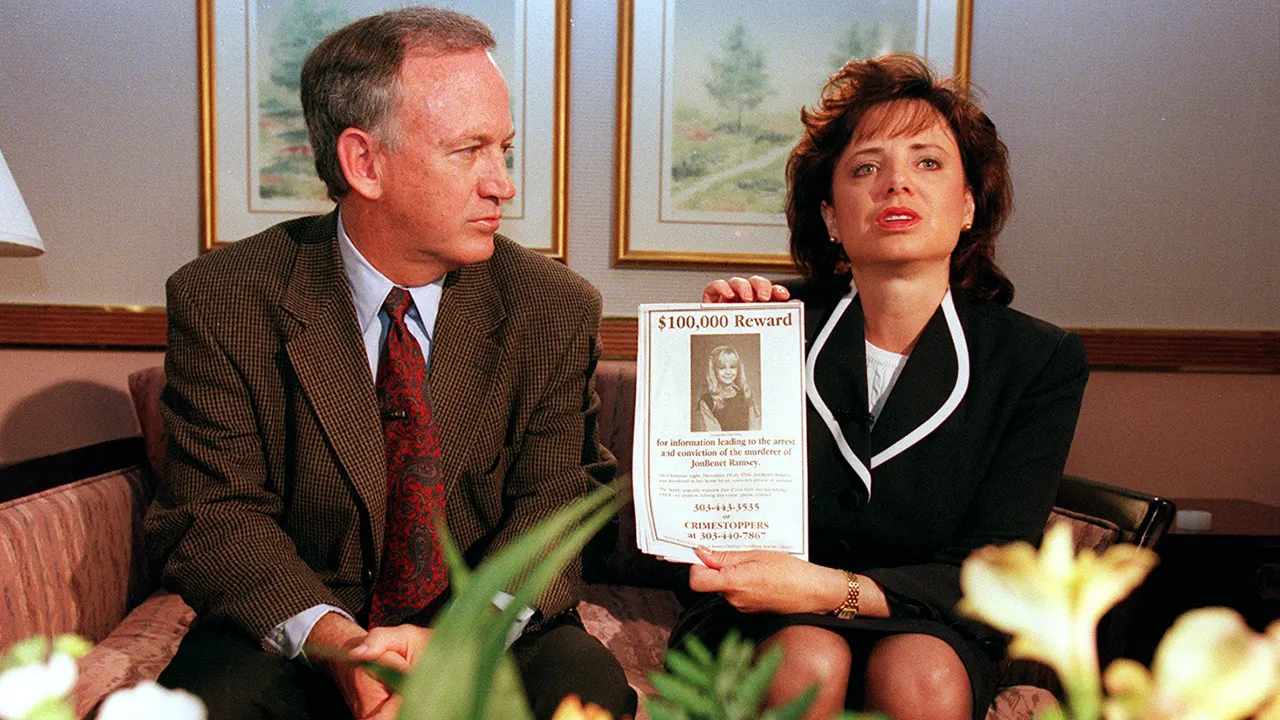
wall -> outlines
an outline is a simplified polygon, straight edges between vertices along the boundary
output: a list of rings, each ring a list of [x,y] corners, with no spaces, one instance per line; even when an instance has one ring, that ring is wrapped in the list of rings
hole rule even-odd
[[[1280,378],[1270,375],[1183,373],[1132,373],[1096,371],[1091,375],[1066,471],[1171,498],[1244,498],[1280,507],[1280,453],[1276,439],[1280,421]]]
[[[1141,0],[1117,5],[1080,0],[1047,3],[977,0],[971,73],[1012,151],[1018,210],[1002,240],[1001,262],[1020,287],[1016,307],[1067,326],[1280,329],[1280,244],[1275,236],[1280,218],[1267,144],[1280,130],[1280,95],[1255,89],[1280,85],[1280,5],[1274,3]],[[0,0],[0,130],[0,142],[49,250],[41,259],[0,259],[0,302],[162,305],[164,277],[198,252],[198,189],[194,2],[143,4],[113,0]],[[1128,485],[1173,495],[1253,497],[1279,504],[1280,456],[1274,438],[1280,376],[1097,373],[1091,384],[1071,469]],[[612,0],[575,0],[572,44],[569,265],[603,289],[607,315],[633,316],[637,302],[695,298],[713,272],[611,268],[616,5]],[[111,412],[94,413],[90,428],[61,426],[30,399],[64,398],[53,405],[75,413],[78,382],[120,390],[126,370],[157,356],[79,351],[63,353],[0,349],[0,428],[19,428],[0,441],[0,464],[133,432],[131,420]],[[1182,402],[1180,412],[1165,412],[1174,397]]]
[[[7,379],[0,388],[0,465],[28,458],[38,457],[111,439],[136,435],[139,431],[126,379],[135,370],[163,363],[162,352],[126,352],[27,350],[0,350],[0,377]]]

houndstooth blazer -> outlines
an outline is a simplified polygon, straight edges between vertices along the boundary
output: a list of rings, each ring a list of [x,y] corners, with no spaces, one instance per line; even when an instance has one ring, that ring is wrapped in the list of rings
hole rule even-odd
[[[146,518],[147,550],[166,587],[180,594],[202,618],[228,620],[260,639],[283,620],[319,603],[334,604],[361,618],[381,559],[386,499],[384,443],[373,385],[336,239],[336,214],[292,220],[198,258],[177,271],[166,284],[169,322],[162,410],[169,436],[165,475]],[[595,424],[598,401],[591,378],[598,359],[599,291],[563,266],[497,235],[492,258],[449,275],[436,324],[429,379],[434,411],[441,430],[449,530],[472,564],[578,496],[613,478],[614,460],[598,442]],[[577,602],[581,565],[575,562],[536,603],[548,618]]]

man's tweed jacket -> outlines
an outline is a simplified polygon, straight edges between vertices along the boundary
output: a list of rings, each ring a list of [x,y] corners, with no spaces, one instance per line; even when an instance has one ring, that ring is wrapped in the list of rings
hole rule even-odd
[[[314,604],[331,603],[361,618],[381,559],[386,498],[384,440],[373,385],[336,239],[336,214],[287,222],[199,258],[176,272],[167,283],[168,346],[162,408],[169,436],[165,477],[147,516],[147,548],[167,587],[181,594],[202,618],[230,620],[254,637],[265,638],[274,626]],[[591,379],[598,358],[599,292],[567,268],[497,236],[493,258],[449,275],[435,328],[429,383],[442,438],[449,530],[472,564],[566,503],[613,476],[613,459],[596,441],[597,396]],[[574,605],[579,593],[581,567],[575,563],[539,598],[538,609],[547,618]]]

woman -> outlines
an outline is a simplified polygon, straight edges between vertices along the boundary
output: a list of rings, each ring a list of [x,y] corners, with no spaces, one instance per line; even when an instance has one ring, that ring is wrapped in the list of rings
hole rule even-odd
[[[994,263],[994,241],[1012,205],[1006,151],[990,120],[953,81],[936,82],[920,58],[893,53],[866,62],[850,62],[829,81],[817,106],[801,113],[806,132],[788,160],[788,213],[792,255],[805,280],[791,289],[760,278],[709,284],[703,302],[797,298],[806,304],[811,563],[775,552],[698,552],[705,565],[691,568],[690,587],[704,595],[683,614],[671,639],[675,646],[690,632],[714,645],[732,627],[785,654],[768,696],[771,704],[783,703],[817,682],[820,690],[809,717],[826,717],[847,706],[885,711],[897,720],[983,717],[995,693],[995,663],[1003,654],[1003,637],[989,627],[957,616],[959,565],[974,548],[1020,540],[1038,543],[1065,463],[1088,373],[1083,347],[1077,336],[1007,308],[1014,287]]]
[[[709,432],[758,430],[760,426],[759,415],[737,349],[727,345],[721,345],[714,348],[708,356],[706,374],[707,391],[700,396],[693,424],[693,431]]]

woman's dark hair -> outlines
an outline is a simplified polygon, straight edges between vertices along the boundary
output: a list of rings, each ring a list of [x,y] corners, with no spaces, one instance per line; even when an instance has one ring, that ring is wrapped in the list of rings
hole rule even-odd
[[[809,281],[825,291],[843,293],[848,287],[850,272],[841,244],[831,242],[820,209],[822,202],[830,202],[834,168],[868,110],[883,103],[905,100],[923,100],[939,112],[956,138],[966,180],[975,202],[973,228],[962,232],[951,258],[950,280],[952,287],[966,289],[971,295],[1007,305],[1013,299],[1014,286],[995,263],[995,239],[1012,209],[1012,193],[1006,148],[989,117],[971,100],[967,89],[955,78],[937,81],[925,61],[909,53],[890,53],[867,61],[850,61],[826,82],[819,105],[800,111],[805,134],[793,150],[787,164],[788,192],[786,212],[791,235],[791,254],[796,265]],[[914,132],[929,126],[932,113],[915,113],[904,126],[893,128],[895,132]]]

